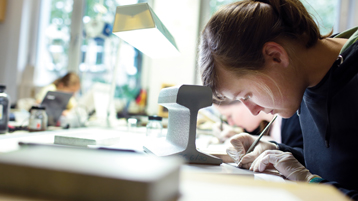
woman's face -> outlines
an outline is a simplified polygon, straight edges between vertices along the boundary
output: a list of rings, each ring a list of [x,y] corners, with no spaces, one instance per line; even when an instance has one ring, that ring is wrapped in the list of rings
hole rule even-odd
[[[80,86],[79,84],[78,84],[70,86],[67,86],[67,87],[60,83],[58,87],[57,88],[58,91],[62,91],[63,92],[75,94],[78,90],[79,92]]]
[[[239,100],[250,110],[253,115],[257,115],[262,111],[268,114],[278,114],[285,118],[291,117],[297,110],[301,102],[303,92],[297,92],[296,85],[294,85],[294,78],[283,74],[275,69],[269,72],[256,72],[238,77],[234,73],[223,68],[217,68],[218,84],[218,92],[230,99],[235,100]]]
[[[229,124],[229,125],[233,126],[235,125],[245,129],[249,132],[251,132],[255,130],[260,124],[263,120],[269,121],[273,118],[271,114],[260,113],[259,115],[255,116],[251,114],[250,110],[243,104],[239,102],[238,103],[227,105],[215,105],[215,108],[224,116],[225,116]]]

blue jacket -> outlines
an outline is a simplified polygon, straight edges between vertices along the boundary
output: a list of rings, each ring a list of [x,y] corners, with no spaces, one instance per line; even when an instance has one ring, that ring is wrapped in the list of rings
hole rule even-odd
[[[316,174],[320,176],[324,179],[321,183],[331,184],[335,186],[344,193],[354,200],[358,200],[358,97],[358,42],[356,42],[358,33],[357,28],[353,29],[339,35],[338,37],[346,37],[347,33],[354,34],[350,36],[348,45],[343,48],[340,56],[319,84],[311,88],[306,89],[300,108],[298,112],[302,131],[304,148],[302,152],[283,144],[278,144],[281,151],[290,151],[312,174]]]
[[[287,119],[282,119],[281,128],[281,141],[282,143],[291,147],[294,147],[302,152],[303,144],[302,131],[300,125],[299,118],[296,114],[291,117]]]

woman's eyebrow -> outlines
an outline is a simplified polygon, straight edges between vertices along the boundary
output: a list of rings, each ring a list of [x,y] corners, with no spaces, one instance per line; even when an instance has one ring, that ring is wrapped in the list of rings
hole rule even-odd
[[[239,95],[243,92],[241,91],[238,92],[234,94],[233,93],[232,101],[239,100],[241,99],[237,97],[239,97]]]

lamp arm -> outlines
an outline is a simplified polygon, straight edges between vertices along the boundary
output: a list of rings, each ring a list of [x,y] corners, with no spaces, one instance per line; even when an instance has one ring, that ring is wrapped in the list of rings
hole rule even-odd
[[[107,109],[107,126],[109,127],[111,126],[110,121],[111,106],[114,101],[114,96],[116,84],[116,80],[119,66],[119,61],[118,63],[120,56],[120,49],[123,43],[123,41],[121,38],[118,47],[117,55],[116,60],[113,66],[113,70],[111,84],[109,92],[109,99]]]

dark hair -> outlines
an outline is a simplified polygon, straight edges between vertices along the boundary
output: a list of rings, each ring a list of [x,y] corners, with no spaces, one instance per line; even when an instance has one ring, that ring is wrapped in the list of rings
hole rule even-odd
[[[254,70],[259,70],[263,67],[264,61],[262,50],[265,43],[271,41],[276,41],[279,39],[287,39],[299,41],[304,44],[306,48],[312,47],[320,39],[327,38],[328,36],[322,36],[317,25],[299,0],[243,0],[225,6],[213,15],[202,32],[199,48],[199,55],[198,64],[204,86],[209,86],[213,91],[214,99],[224,100],[216,91],[217,85],[217,78],[215,68],[218,65],[237,74],[244,74]]]
[[[80,79],[78,75],[76,73],[72,72],[68,72],[67,74],[60,78],[56,79],[53,83],[57,88],[60,83],[64,85],[63,86],[67,87],[72,86],[79,84],[80,84]]]

